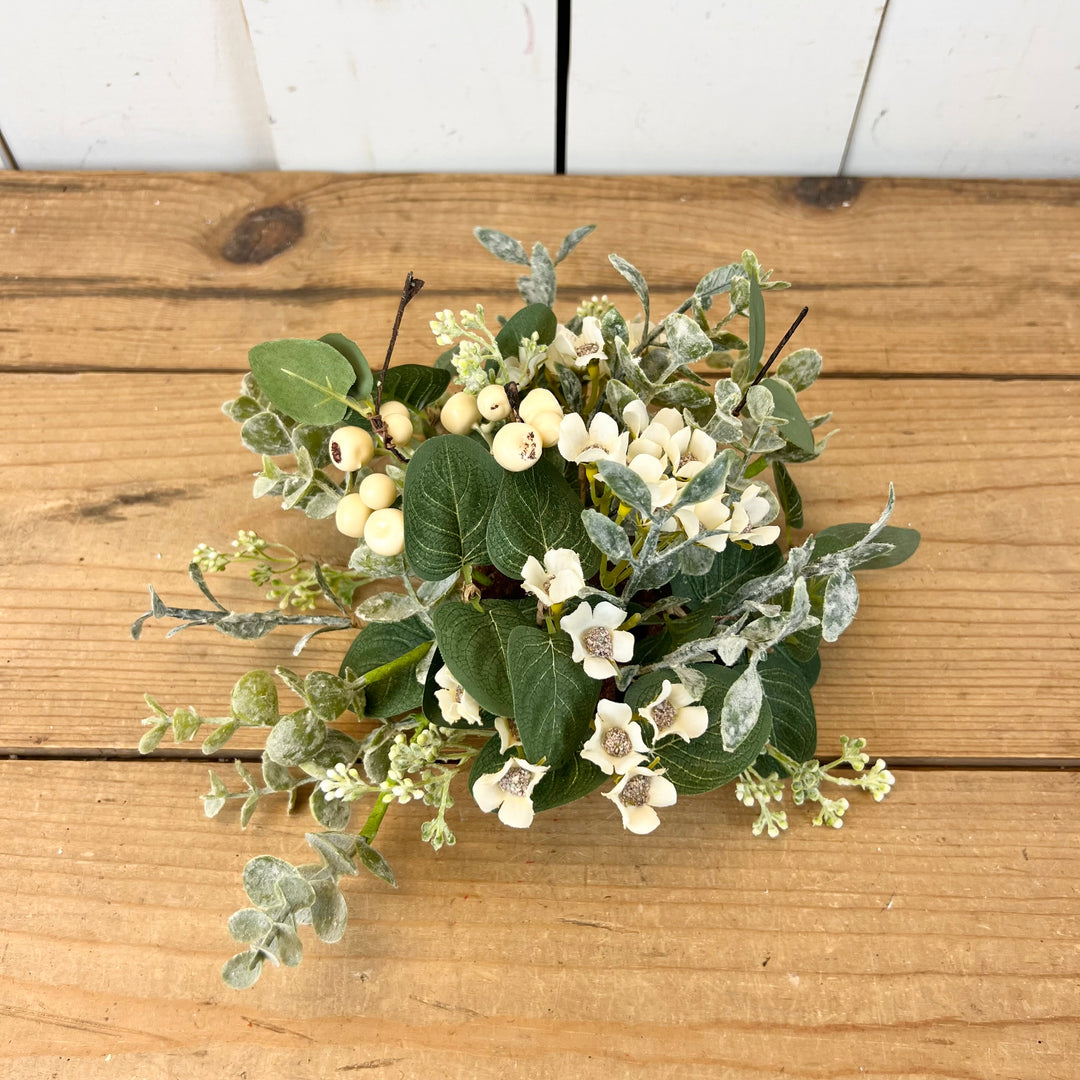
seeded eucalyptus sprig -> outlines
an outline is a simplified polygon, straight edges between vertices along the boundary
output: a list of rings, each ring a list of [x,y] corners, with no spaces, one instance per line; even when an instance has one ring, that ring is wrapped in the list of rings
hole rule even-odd
[[[436,849],[453,844],[454,787],[462,774],[474,802],[509,827],[527,828],[538,814],[599,792],[632,835],[678,827],[677,801],[734,783],[739,800],[760,810],[752,831],[777,836],[788,824],[779,804],[789,783],[794,803],[816,802],[815,825],[840,826],[849,800],[832,788],[861,789],[880,801],[894,781],[881,759],[870,768],[863,741],[843,739],[840,759],[820,763],[812,692],[825,648],[850,626],[861,602],[855,572],[896,566],[916,552],[918,532],[891,525],[893,487],[876,522],[834,525],[807,536],[796,468],[821,456],[834,432],[820,433],[831,415],[805,415],[799,397],[822,373],[821,355],[805,345],[782,355],[808,313],[805,308],[770,351],[765,295],[783,287],[750,251],[706,274],[677,308],[658,321],[645,274],[620,254],[608,259],[636,299],[627,316],[606,296],[581,301],[562,323],[555,309],[557,265],[593,230],[586,225],[568,234],[554,258],[541,242],[528,247],[497,229],[477,229],[476,236],[496,257],[529,268],[517,281],[525,306],[493,318],[481,306],[434,314],[434,365],[390,365],[405,309],[423,284],[409,273],[377,377],[357,345],[340,333],[256,344],[239,397],[224,406],[261,462],[253,494],[274,496],[357,541],[345,569],[241,533],[228,554],[201,545],[189,572],[211,608],[168,608],[151,588],[152,609],[138,619],[167,618],[252,639],[283,625],[314,625],[313,633],[350,629],[337,672],[275,670],[301,704],[282,713],[271,673],[250,671],[233,688],[228,715],[205,720],[192,706],[168,712],[152,698],[141,749],[150,753],[169,732],[180,743],[211,727],[203,752],[219,751],[241,728],[266,732],[260,776],[237,761],[239,784],[213,772],[203,809],[215,817],[237,802],[241,828],[267,800],[291,811],[303,796],[323,833],[307,836],[323,862],[297,867],[273,855],[250,861],[244,883],[252,904],[230,920],[232,936],[250,946],[224,965],[230,986],[250,986],[268,961],[290,965],[301,959],[300,926],[308,922],[325,942],[342,937],[347,913],[337,880],[363,866],[392,883],[388,866],[371,845],[390,805],[420,801],[432,811],[419,836]],[[279,606],[273,611],[233,612],[215,598],[202,575],[240,563]],[[349,831],[356,804],[368,811],[358,833]]]

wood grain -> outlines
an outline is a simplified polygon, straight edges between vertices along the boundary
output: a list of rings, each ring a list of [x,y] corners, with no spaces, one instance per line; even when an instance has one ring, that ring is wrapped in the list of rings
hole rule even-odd
[[[350,1074],[416,1078],[436,1068],[446,1077],[546,1076],[683,1078],[800,1076],[812,1080],[992,1080],[1019,1077],[1072,1080],[1079,1045],[1080,909],[1076,852],[1080,791],[1077,775],[1040,772],[903,772],[886,802],[857,801],[842,832],[810,828],[805,812],[792,809],[792,830],[775,842],[749,835],[750,814],[724,792],[686,800],[668,810],[657,834],[633,839],[599,797],[539,819],[528,833],[505,830],[464,798],[452,812],[460,843],[435,857],[416,841],[420,810],[391,811],[378,842],[401,881],[397,892],[369,878],[346,882],[351,927],[338,947],[310,943],[300,969],[268,971],[254,990],[236,994],[218,983],[218,966],[231,951],[223,921],[243,900],[238,875],[246,858],[264,851],[303,861],[303,815],[289,822],[272,809],[241,835],[232,819],[204,820],[194,797],[205,788],[205,770],[181,764],[4,762],[0,944],[5,976],[0,991],[3,1073],[14,1080],[161,1077],[286,1076],[300,1080]]]
[[[1080,586],[1080,559],[1075,546],[1080,459],[1072,450],[1080,440],[1079,389],[1073,384],[832,380],[810,390],[808,410],[834,409],[837,433],[821,462],[793,470],[807,506],[807,528],[876,518],[892,480],[899,496],[893,523],[917,526],[925,539],[916,560],[896,570],[861,574],[863,601],[856,625],[826,652],[823,679],[815,692],[824,754],[833,751],[840,734],[863,734],[885,756],[985,757],[1080,757],[1080,685],[1072,658],[1080,624],[1073,597]],[[208,630],[194,630],[166,642],[163,626],[148,625],[142,643],[131,643],[126,628],[148,605],[146,586],[152,581],[168,603],[203,606],[185,571],[192,547],[202,540],[222,548],[242,526],[345,563],[351,545],[327,524],[280,512],[276,500],[251,500],[249,478],[257,460],[241,448],[236,427],[217,410],[236,385],[232,376],[87,374],[62,376],[5,376],[0,421],[10,433],[2,460],[8,485],[0,496],[0,537],[6,556],[0,581],[0,747],[130,748],[137,741],[144,689],[172,707],[192,703],[205,715],[218,715],[234,679],[252,666],[338,667],[343,640],[324,635],[299,662],[289,652],[300,631],[245,644]],[[261,595],[238,580],[221,595],[248,609],[262,607]],[[56,416],[79,417],[57,443]]]
[[[568,314],[581,297],[606,292],[636,311],[636,304],[605,256],[615,250],[639,266],[653,286],[655,311],[667,311],[686,296],[703,273],[751,248],[797,288],[770,297],[770,326],[785,327],[804,302],[813,312],[798,341],[821,348],[830,373],[1050,375],[1080,375],[1080,318],[1073,238],[1080,229],[1080,186],[1034,182],[800,181],[796,179],[398,176],[345,177],[320,174],[179,175],[11,174],[0,175],[0,277],[0,370],[85,369],[242,370],[249,345],[265,339],[342,330],[376,355],[383,350],[401,281],[409,268],[429,282],[424,299],[403,329],[400,359],[430,360],[436,353],[422,311],[484,302],[491,312],[516,309],[515,269],[491,258],[469,235],[473,224],[487,224],[554,247],[571,227],[595,221],[601,228],[561,269],[561,309]],[[236,265],[220,254],[249,213],[277,206],[296,208],[303,215],[303,237],[275,258],[257,265]]]

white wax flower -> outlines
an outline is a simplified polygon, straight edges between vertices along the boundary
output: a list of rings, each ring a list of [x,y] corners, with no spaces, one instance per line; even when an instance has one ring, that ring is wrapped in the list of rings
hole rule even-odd
[[[581,335],[576,335],[563,326],[559,324],[554,341],[548,346],[548,354],[555,356],[556,360],[582,368],[587,366],[591,361],[604,359],[604,344],[599,319],[593,316],[589,316],[583,319]]]
[[[715,440],[701,430],[684,427],[672,434],[666,448],[672,467],[673,474],[680,479],[689,479],[705,466],[714,460],[717,448]]]
[[[594,763],[609,775],[616,773],[624,774],[630,768],[646,760],[648,749],[643,739],[639,725],[632,721],[632,709],[624,703],[603,699],[598,702],[594,723],[594,734],[584,745],[580,752],[581,757]]]
[[[639,399],[632,399],[623,409],[622,416],[624,424],[636,438],[649,424],[649,415],[645,403]]]
[[[436,691],[436,697],[444,719],[449,724],[463,719],[470,724],[483,724],[479,704],[452,675],[448,667],[442,666],[434,678],[441,689]]]
[[[499,772],[482,775],[473,785],[472,792],[474,799],[481,810],[486,813],[498,809],[499,820],[505,825],[516,828],[529,828],[534,818],[532,793],[537,784],[549,770],[547,766],[534,765],[521,758],[508,759]]]
[[[595,679],[604,680],[617,674],[617,663],[626,663],[633,657],[634,639],[630,632],[616,629],[626,618],[624,611],[606,601],[601,601],[593,608],[586,602],[581,603],[574,612],[561,620],[561,628],[571,635],[573,643],[572,660],[582,664],[586,674]]]
[[[579,593],[586,586],[579,556],[573,549],[559,548],[546,551],[542,565],[534,556],[529,556],[522,569],[524,591],[534,595],[546,608],[564,602]]]
[[[748,542],[755,546],[765,546],[776,541],[780,533],[779,526],[761,524],[771,515],[772,508],[768,500],[757,494],[764,489],[761,485],[751,484],[742,493],[738,502],[732,506],[729,527],[729,533],[732,539]]]
[[[505,717],[496,717],[493,722],[500,739],[500,753],[505,754],[514,747],[523,745],[521,740],[519,731],[513,718]]]
[[[559,452],[566,460],[581,463],[587,463],[602,460],[611,460],[625,464],[629,432],[620,433],[617,422],[610,416],[603,412],[596,414],[588,430],[580,414],[572,412],[562,418],[558,443]]]
[[[651,495],[652,509],[670,505],[676,498],[679,483],[673,478],[666,475],[665,461],[647,454],[640,454],[629,461],[629,466],[646,484]]]
[[[700,531],[726,530],[714,536],[707,536],[696,541],[699,545],[720,552],[725,549],[728,539],[727,531],[731,510],[724,501],[725,492],[721,490],[708,499],[676,511],[675,515],[682,525],[688,537],[696,537]]]
[[[651,771],[638,765],[630,768],[620,781],[611,791],[601,793],[616,805],[621,812],[624,828],[636,834],[649,834],[658,827],[660,820],[654,808],[673,805],[678,800],[675,786],[662,775],[662,770]]]
[[[654,741],[668,735],[677,735],[687,743],[704,733],[709,723],[707,708],[694,704],[695,699],[682,683],[673,683],[664,679],[660,694],[651,702],[639,710],[654,729]]]

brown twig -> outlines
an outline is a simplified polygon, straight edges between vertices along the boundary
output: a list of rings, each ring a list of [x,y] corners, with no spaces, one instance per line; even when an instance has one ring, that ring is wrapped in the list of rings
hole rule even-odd
[[[808,313],[808,307],[804,306],[788,330],[778,343],[766,362],[746,390],[737,406],[732,412],[732,416],[738,416],[746,403],[749,389],[759,384],[766,375],[781,351],[788,342],[805,317]]]
[[[383,388],[405,309],[410,301],[415,298],[424,286],[424,280],[415,277],[410,270],[407,274],[399,302],[385,358],[376,384],[374,400],[375,411],[370,421],[373,430],[383,443],[384,447],[403,463],[407,460],[394,444],[386,425],[380,414]]]

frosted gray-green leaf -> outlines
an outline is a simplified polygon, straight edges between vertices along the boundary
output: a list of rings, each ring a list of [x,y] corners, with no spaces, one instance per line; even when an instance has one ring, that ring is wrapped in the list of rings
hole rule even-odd
[[[636,473],[626,466],[611,460],[598,461],[598,475],[612,489],[622,502],[630,506],[647,518],[652,516],[652,498],[645,481]]]
[[[266,751],[274,761],[283,766],[295,766],[310,759],[318,752],[326,737],[326,724],[308,709],[301,709],[294,713],[281,718],[271,731],[266,741]]]
[[[555,263],[557,264],[564,260],[576,247],[579,243],[587,237],[596,227],[595,223],[589,225],[579,227],[571,231],[564,239],[555,258]]]
[[[835,642],[853,620],[859,607],[859,591],[854,576],[850,571],[843,570],[831,575],[826,586],[822,619],[822,637],[827,642]]]
[[[342,939],[347,925],[348,913],[346,901],[340,889],[333,881],[322,879],[311,883],[315,893],[315,899],[310,909],[311,924],[318,938],[325,943],[334,943]]]
[[[380,853],[370,846],[369,842],[364,837],[357,837],[356,852],[362,866],[375,876],[379,878],[391,886],[396,888],[396,880],[390,865]]]
[[[648,286],[643,276],[635,266],[617,254],[609,254],[609,260],[613,266],[630,284],[641,303],[643,308],[645,326],[649,324],[650,308],[650,298]]]
[[[356,609],[357,616],[367,622],[396,622],[414,615],[423,610],[422,606],[410,596],[393,592],[382,592],[363,600]],[[456,573],[451,580],[456,580]]]
[[[734,278],[742,272],[742,263],[733,263],[714,269],[704,276],[695,288],[694,297],[704,310],[708,310],[716,296],[728,291]]]
[[[263,955],[252,950],[246,950],[231,957],[222,967],[222,979],[230,988],[239,990],[249,988],[257,982],[261,974],[263,962]]]
[[[726,693],[721,714],[721,732],[724,749],[728,752],[734,752],[748,736],[756,724],[761,710],[764,695],[760,677],[757,672],[756,663],[753,658],[745,671],[739,676]]]
[[[520,277],[518,283],[520,293],[527,302],[551,306],[555,303],[556,289],[556,281],[554,264],[549,253],[544,245],[538,242],[534,245],[530,262],[531,275]]]
[[[685,505],[706,501],[722,489],[730,472],[739,461],[734,450],[727,448],[718,455],[687,482],[672,509],[677,509]]]
[[[822,371],[822,358],[819,352],[810,348],[803,348],[793,352],[783,359],[776,370],[777,375],[790,384],[794,391],[799,392],[808,388],[816,381]]]
[[[249,352],[249,362],[255,378],[276,409],[300,422],[315,425],[333,425],[344,417],[348,405],[336,398],[348,395],[356,379],[356,374],[351,364],[338,350],[325,342],[300,339],[281,339],[256,345]]]
[[[813,453],[815,448],[813,434],[796,400],[795,396],[786,385],[773,378],[765,378],[760,385],[768,387],[773,399],[772,415],[781,418],[786,421],[780,432],[784,439],[806,453]]]
[[[519,241],[500,231],[490,228],[478,227],[473,230],[474,235],[481,244],[492,254],[503,261],[528,265],[529,257],[524,247]]]
[[[273,856],[265,855],[255,857],[248,861],[243,872],[243,886],[248,897],[255,906],[266,909],[279,902],[279,895],[275,890],[280,881],[290,877],[298,877],[298,872],[291,864]]]
[[[232,938],[236,941],[247,944],[259,941],[266,936],[272,925],[272,921],[263,911],[256,908],[247,908],[236,911],[228,920],[228,930]]]
[[[242,442],[246,448],[261,455],[276,456],[292,453],[293,447],[290,435],[277,415],[271,412],[260,412],[243,423],[240,434]]]
[[[705,358],[713,352],[713,344],[707,335],[694,320],[685,315],[676,313],[669,316],[664,322],[667,344],[673,355],[681,364],[690,364]]]
[[[591,508],[582,511],[581,518],[585,529],[593,545],[614,561],[630,561],[632,557],[632,550],[628,537],[622,528],[609,518]]]
[[[230,704],[232,715],[243,724],[251,726],[272,726],[278,721],[279,707],[276,685],[270,673],[264,670],[254,670],[245,674],[237,681],[232,690]]]

